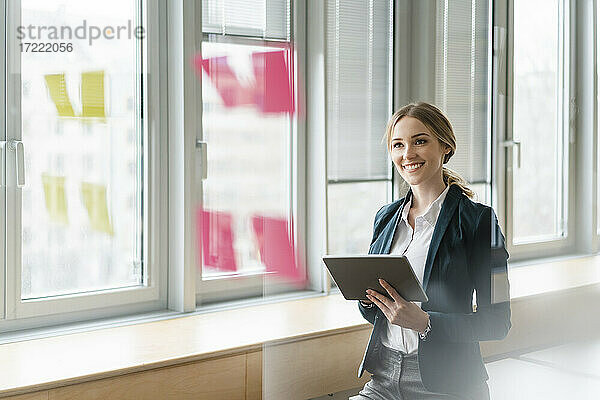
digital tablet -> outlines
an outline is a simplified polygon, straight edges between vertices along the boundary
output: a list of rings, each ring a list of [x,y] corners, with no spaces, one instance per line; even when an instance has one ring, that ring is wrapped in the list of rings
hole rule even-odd
[[[384,288],[379,284],[378,279],[382,279],[388,282],[406,300],[410,301],[427,302],[428,298],[414,272],[409,262],[405,256],[384,254],[386,255],[363,255],[341,256],[330,255],[324,256],[323,260],[335,282],[346,300],[368,300],[365,293],[368,288],[390,297]]]

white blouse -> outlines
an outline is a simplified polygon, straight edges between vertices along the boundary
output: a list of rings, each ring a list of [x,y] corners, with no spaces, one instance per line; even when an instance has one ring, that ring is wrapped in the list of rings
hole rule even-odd
[[[422,215],[415,217],[415,227],[414,232],[408,221],[408,215],[412,202],[412,197],[404,207],[401,217],[397,223],[390,253],[397,255],[405,255],[413,268],[415,274],[422,285],[427,254],[436,223],[449,187],[449,186],[433,201]],[[419,339],[418,332],[392,324],[387,320],[387,329],[382,333],[381,342],[387,347],[399,350],[406,354],[412,354],[417,352]],[[420,302],[414,303],[421,307]]]

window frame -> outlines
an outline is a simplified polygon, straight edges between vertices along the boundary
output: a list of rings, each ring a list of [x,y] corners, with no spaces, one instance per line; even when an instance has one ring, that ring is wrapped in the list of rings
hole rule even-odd
[[[581,197],[588,201],[579,202],[584,210],[588,204],[593,205],[589,215],[581,213],[578,219],[578,223],[585,228],[587,235],[583,236],[580,245],[583,250],[589,253],[596,253],[600,252],[600,146],[600,140],[598,136],[600,132],[600,85],[599,77],[600,71],[600,39],[598,33],[598,23],[600,19],[599,6],[599,0],[587,0],[578,2],[577,16],[578,20],[577,28],[578,48],[578,58],[579,64],[577,70],[578,81],[576,109],[578,130],[593,132],[590,137],[578,137],[578,151],[582,152],[577,167],[583,170],[589,170],[590,174],[580,186]]]
[[[328,102],[327,93],[327,51],[328,47],[327,38],[327,4],[323,4],[322,14],[323,46],[322,52],[323,56],[323,89],[325,97],[323,107],[327,112],[323,113],[323,129],[325,133],[323,140],[325,162],[323,171],[324,177],[325,204],[323,205],[325,217],[323,222],[325,227],[324,238],[323,254],[331,254],[330,238],[330,227],[331,219],[329,213],[329,188],[337,185],[368,183],[384,183],[386,188],[384,205],[393,201],[396,197],[398,183],[402,181],[394,167],[389,155],[386,156],[388,174],[387,177],[367,177],[338,179],[329,177],[328,160],[329,145],[328,140],[329,131],[328,126],[327,106]],[[387,77],[389,84],[388,99],[389,103],[388,118],[396,110],[398,93],[397,82],[401,82],[397,78],[399,69],[398,65],[401,58],[396,55],[399,32],[398,25],[400,24],[399,17],[401,13],[397,12],[398,3],[392,1],[388,1],[390,15],[387,17],[390,25],[389,52],[388,60],[390,63]],[[326,281],[326,290],[340,291],[325,269]],[[366,222],[366,227],[370,230],[376,209]],[[364,244],[364,252],[368,250],[369,242]],[[381,150],[387,152],[386,146],[382,143]],[[381,138],[385,132],[382,128]]]
[[[6,88],[5,84],[6,80],[6,23],[4,29],[0,29],[0,97],[1,99],[0,116],[0,211],[0,239],[0,320],[4,319],[5,315],[6,259],[6,219],[7,215],[6,210],[6,151],[6,114],[7,110],[6,103]],[[6,6],[6,0],[0,0],[0,17],[3,21],[7,21]]]
[[[306,143],[307,131],[301,110],[305,109],[305,101],[306,41],[306,0],[291,1],[290,14],[290,40],[270,39],[241,35],[220,35],[213,33],[200,33],[203,42],[209,38],[216,42],[242,44],[254,44],[278,47],[278,44],[288,44],[293,52],[297,112],[291,117],[290,132],[290,176],[288,190],[296,240],[295,246],[300,260],[305,260],[308,278],[307,286],[301,289],[288,285],[261,273],[202,280],[202,260],[197,260],[195,287],[196,306],[200,308],[219,302],[270,296],[293,292],[300,295],[321,290],[321,283],[311,278],[319,275],[320,264],[309,261],[307,257],[307,238],[306,231],[307,199],[303,196],[306,192]],[[202,188],[198,191],[196,204],[202,205]],[[198,140],[203,142],[203,130],[199,129]],[[202,103],[201,91],[198,95],[200,108]],[[209,142],[207,151],[211,151]]]
[[[189,184],[195,175],[173,170],[173,164],[196,165],[196,148],[173,149],[169,130],[187,145],[202,137],[195,138],[202,126],[194,106],[199,102],[197,79],[193,71],[184,70],[188,65],[183,55],[191,46],[201,50],[202,31],[190,22],[201,20],[201,6],[148,0],[148,24],[147,49],[149,69],[144,76],[147,104],[145,119],[155,167],[145,170],[150,213],[144,231],[144,239],[151,243],[143,255],[153,264],[147,282],[157,285],[139,298],[139,290],[120,290],[84,295],[63,296],[62,301],[30,302],[20,309],[4,302],[15,289],[8,284],[15,273],[5,275],[12,261],[3,253],[19,240],[10,231],[1,228],[0,243],[7,243],[0,252],[0,332],[160,310],[194,311],[210,302],[225,301],[227,297],[211,295],[231,290],[230,282],[222,281],[210,287],[204,285],[196,292],[196,253],[193,224],[189,221],[171,219],[179,205],[189,204],[190,195],[201,197],[201,189],[174,193],[175,178]],[[590,216],[600,210],[589,210],[589,204],[596,205],[598,181],[593,179],[600,170],[600,149],[598,145],[598,55],[600,45],[597,33],[598,0],[589,0],[584,7],[594,6],[592,26],[582,26],[578,20],[585,13],[575,1],[567,0],[569,13],[568,80],[568,99],[578,98],[577,108],[566,100],[564,122],[569,125],[571,139],[577,141],[568,144],[568,238],[562,243],[537,243],[526,248],[516,248],[510,245],[508,228],[510,201],[505,165],[512,161],[512,154],[499,144],[510,137],[512,81],[512,27],[509,23],[511,0],[493,1],[490,42],[491,70],[491,118],[492,200],[505,234],[512,263],[547,256],[563,256],[577,251],[600,252],[600,227],[595,218],[589,223]],[[319,0],[292,1],[292,43],[295,49],[298,113],[305,118],[294,119],[291,139],[293,146],[290,190],[297,238],[306,244],[303,254],[307,264],[309,282],[306,290],[314,294],[329,294],[331,283],[321,258],[327,248],[327,223],[326,114],[325,63],[325,4]],[[410,17],[397,11],[401,4],[393,3],[393,67],[392,87],[394,108],[411,100],[415,94],[398,84],[404,79],[418,75],[400,54],[411,46],[399,40],[404,28],[399,22]],[[593,28],[593,58],[595,67],[591,73],[581,77],[583,55],[575,53],[583,44],[577,42]],[[264,296],[264,291],[255,287],[277,289],[258,275],[239,283],[237,297]],[[10,73],[5,51],[0,51],[0,94],[19,86],[4,80]],[[6,119],[8,95],[0,112],[0,141],[7,138],[7,132],[14,131],[15,123]],[[411,12],[429,16],[431,5],[410,1]],[[402,180],[392,166],[393,198],[400,198]],[[0,186],[0,206],[7,210],[10,202],[16,202],[7,189]],[[178,100],[179,92],[172,89],[174,83],[183,86],[193,84],[197,86]],[[12,226],[16,218],[5,211],[0,217],[0,227]],[[8,24],[0,33],[0,50],[8,50],[6,35],[10,28]],[[187,108],[180,113],[169,105],[173,100],[186,103]],[[191,134],[181,126],[171,122],[179,118],[195,128]],[[21,2],[0,0],[3,12]],[[497,54],[497,45],[504,34],[506,53]],[[593,74],[594,88],[583,89],[588,79]],[[181,10],[194,9],[194,15],[174,15]],[[593,138],[584,137],[583,127],[592,128]],[[428,101],[426,89],[418,88],[420,97]],[[414,32],[431,28],[427,26],[407,28]],[[587,241],[583,248],[574,241],[582,237]],[[580,182],[592,183],[592,189],[582,189]],[[176,44],[184,36],[186,43]],[[305,295],[306,291],[287,296]],[[585,228],[577,226],[588,220]],[[573,127],[576,116],[578,129]]]
[[[142,65],[141,76],[142,93],[145,97],[141,103],[147,106],[143,110],[142,123],[144,147],[143,161],[144,190],[143,205],[143,260],[145,264],[141,286],[112,289],[26,300],[20,299],[22,258],[20,242],[22,237],[21,222],[21,192],[12,185],[8,188],[6,210],[16,210],[6,221],[7,239],[5,243],[7,264],[2,271],[6,271],[6,292],[0,301],[6,301],[4,319],[0,320],[0,332],[11,331],[76,321],[146,312],[166,307],[166,271],[164,262],[166,251],[164,233],[166,196],[160,190],[164,176],[166,159],[159,150],[166,140],[163,130],[158,131],[164,118],[159,102],[162,83],[158,67],[163,64],[164,52],[160,48],[166,20],[160,10],[162,6],[158,0],[147,0],[146,6],[138,2],[139,19],[146,26],[147,36],[140,44]],[[20,58],[18,50],[18,39],[5,41],[7,49],[5,62],[11,62],[10,70],[19,71],[18,78],[6,81],[6,100],[20,107]],[[1,3],[7,15],[6,33],[15,28],[16,21],[20,21],[21,0]],[[19,117],[6,120],[7,132],[15,132],[15,139],[20,140],[21,131],[20,122],[21,115],[19,109]],[[11,174],[11,169],[7,163],[7,179]]]
[[[576,178],[575,167],[576,163],[575,134],[571,104],[575,96],[574,74],[576,65],[574,60],[576,41],[573,32],[575,25],[575,2],[568,0],[560,0],[562,8],[558,15],[563,24],[559,27],[559,52],[562,62],[559,66],[560,82],[564,85],[561,94],[562,101],[560,109],[562,114],[556,115],[562,135],[562,145],[564,165],[562,166],[563,196],[563,219],[565,219],[566,237],[531,243],[513,244],[513,182],[512,168],[507,167],[515,164],[513,147],[503,147],[502,142],[512,140],[513,123],[514,47],[514,0],[497,3],[496,12],[499,7],[506,7],[507,41],[505,104],[495,103],[494,113],[504,119],[503,126],[497,126],[494,143],[497,167],[495,177],[497,183],[494,196],[503,212],[499,216],[506,239],[506,246],[512,261],[520,261],[538,258],[540,253],[548,257],[564,255],[575,251],[576,245],[575,202],[574,194]],[[497,101],[502,92],[502,87],[498,86],[495,95]],[[502,26],[503,21],[495,18],[494,27]],[[500,30],[494,28],[494,36],[502,35]],[[497,43],[503,39],[494,37],[492,42]],[[502,80],[499,71],[495,76]],[[503,14],[497,12],[495,17]]]
[[[325,60],[326,55],[325,26],[325,10],[326,4],[320,0],[306,0],[306,58],[304,63],[306,70],[304,92],[305,96],[306,112],[304,145],[306,150],[304,155],[307,168],[305,172],[306,186],[306,260],[310,270],[315,272],[308,276],[311,287],[328,295],[331,290],[331,279],[322,260],[327,248],[327,151],[326,126],[327,94],[325,82],[326,77]]]
[[[582,23],[578,24],[583,31],[578,36],[583,38],[581,47],[587,48],[585,38],[590,38],[586,33],[591,33],[591,49],[587,52],[583,51],[583,57],[591,58],[590,63],[583,63],[577,72],[581,71],[581,76],[590,78],[593,82],[593,89],[589,95],[592,97],[589,102],[589,105],[592,109],[588,118],[585,114],[579,116],[580,120],[580,125],[592,124],[591,130],[593,134],[590,147],[594,149],[593,164],[592,168],[597,178],[593,183],[592,204],[597,205],[592,212],[593,230],[591,247],[596,252],[600,252],[600,180],[600,140],[598,136],[600,132],[600,93],[600,40],[598,32],[598,24],[600,23],[599,0],[592,0],[581,6],[581,10],[578,10],[577,16],[583,19]],[[584,110],[589,109],[585,101],[589,97],[585,91],[589,86],[584,85],[578,89],[582,91],[581,96],[583,100],[581,106]],[[583,65],[592,65],[592,71],[585,71]],[[584,18],[585,15],[591,15],[591,21]]]

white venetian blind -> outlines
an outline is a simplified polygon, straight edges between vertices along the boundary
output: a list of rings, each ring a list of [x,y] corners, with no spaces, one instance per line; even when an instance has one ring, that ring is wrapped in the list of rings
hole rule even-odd
[[[202,0],[202,12],[203,32],[220,34],[248,36],[275,39],[290,40],[290,0]]]
[[[327,137],[328,165],[328,177],[330,181],[373,179],[391,179],[391,172],[385,146],[381,141],[391,110],[392,81],[391,77],[392,59],[392,2],[388,0],[332,0],[327,2],[326,39]]]
[[[453,126],[457,139],[457,150],[447,166],[459,173],[469,182],[487,182],[488,153],[487,149],[488,127],[488,76],[489,54],[488,50],[489,28],[489,0],[437,0],[436,65],[436,104],[446,112]]]

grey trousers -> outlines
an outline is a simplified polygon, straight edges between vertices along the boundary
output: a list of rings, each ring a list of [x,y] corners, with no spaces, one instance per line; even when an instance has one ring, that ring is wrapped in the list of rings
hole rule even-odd
[[[372,375],[371,379],[357,395],[349,398],[349,400],[433,400],[441,399],[448,400],[466,399],[489,400],[489,390],[486,383],[466,398],[452,395],[430,392],[422,385],[417,354],[409,355],[404,355],[399,351],[385,347],[380,342],[375,345],[373,357]]]

